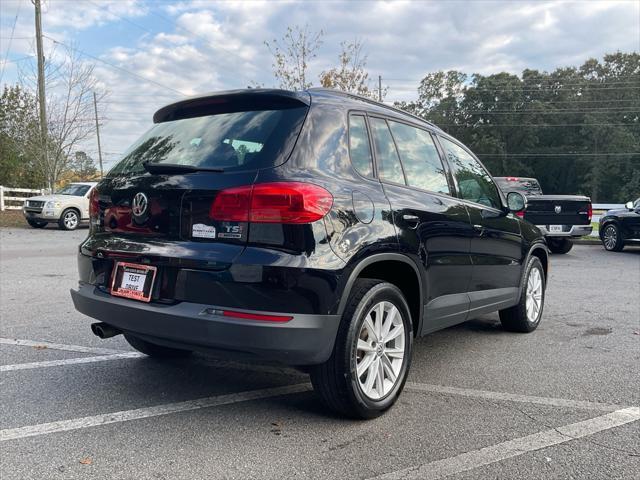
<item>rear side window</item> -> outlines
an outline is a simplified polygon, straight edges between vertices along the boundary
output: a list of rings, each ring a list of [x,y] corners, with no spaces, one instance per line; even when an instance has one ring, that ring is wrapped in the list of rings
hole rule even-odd
[[[367,177],[371,177],[373,173],[372,164],[372,155],[366,125],[365,118],[360,115],[353,115],[349,117],[349,145],[351,161],[355,169],[362,175]]]
[[[409,185],[434,192],[451,194],[442,162],[432,137],[427,131],[389,120],[389,126],[392,132],[404,170]]]
[[[381,179],[401,184],[405,184],[404,175],[392,136],[384,119],[375,118],[371,118],[370,123],[372,130],[372,135],[376,151],[376,156],[378,164],[378,175]]]
[[[460,146],[444,138],[440,137],[444,149],[457,181],[461,198],[494,208],[500,209],[501,205],[500,197],[496,186],[490,176],[484,168],[473,156]]]
[[[227,112],[168,121],[156,124],[133,145],[125,154],[123,159],[109,172],[109,176],[141,173],[145,171],[143,167],[144,162],[186,165],[220,169],[226,171],[254,170],[274,166],[284,162],[290,146],[297,137],[308,107],[297,106],[288,108]]]

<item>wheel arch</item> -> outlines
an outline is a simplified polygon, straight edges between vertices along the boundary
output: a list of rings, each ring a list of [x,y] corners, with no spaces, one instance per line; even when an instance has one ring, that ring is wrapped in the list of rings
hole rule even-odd
[[[530,248],[523,265],[523,272],[528,264],[529,260],[532,256],[538,257],[541,263],[542,263],[545,280],[545,288],[548,282],[549,262],[549,253],[547,248],[545,244],[541,242],[536,242]],[[520,289],[520,295],[521,293],[525,282],[521,282]]]
[[[378,253],[365,258],[354,267],[344,287],[338,309],[338,314],[342,316],[354,283],[359,278],[374,278],[386,281],[395,285],[401,290],[409,306],[413,322],[414,338],[421,331],[423,304],[423,295],[422,280],[419,269],[413,261],[405,255],[398,253]]]

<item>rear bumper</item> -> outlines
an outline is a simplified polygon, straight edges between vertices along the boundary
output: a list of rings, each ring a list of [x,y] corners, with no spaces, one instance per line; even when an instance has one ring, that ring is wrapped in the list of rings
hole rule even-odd
[[[576,237],[587,236],[591,234],[593,229],[592,225],[576,225],[570,226],[570,229],[563,228],[564,232],[556,232],[550,233],[548,230],[548,225],[536,225],[540,230],[545,237]]]
[[[332,352],[340,319],[338,315],[291,314],[292,320],[282,323],[236,319],[206,312],[216,308],[212,305],[184,302],[173,305],[149,304],[112,296],[89,284],[81,284],[77,290],[70,291],[76,309],[84,314],[120,329],[166,346],[187,347],[197,350],[208,350],[223,351],[231,357],[254,356],[289,365],[309,365],[320,364],[327,360]],[[267,314],[272,312],[249,312]],[[279,311],[275,315],[284,315]]]

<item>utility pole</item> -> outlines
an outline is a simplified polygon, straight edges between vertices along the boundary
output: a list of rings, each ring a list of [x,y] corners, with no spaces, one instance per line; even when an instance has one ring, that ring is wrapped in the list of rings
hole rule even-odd
[[[382,102],[382,96],[381,79],[381,75],[378,75],[378,101],[381,102]]]
[[[49,171],[47,140],[48,135],[47,130],[45,91],[44,58],[42,42],[41,7],[41,0],[31,0],[35,7],[35,18],[36,40],[37,53],[38,71],[38,96],[39,104],[40,130],[44,160],[45,160],[45,171]],[[48,186],[51,190],[54,186],[49,184]]]
[[[101,179],[103,176],[103,163],[101,150],[101,146],[98,117],[97,104],[95,90],[93,93],[94,106],[95,118],[96,130],[98,150],[100,170]]]

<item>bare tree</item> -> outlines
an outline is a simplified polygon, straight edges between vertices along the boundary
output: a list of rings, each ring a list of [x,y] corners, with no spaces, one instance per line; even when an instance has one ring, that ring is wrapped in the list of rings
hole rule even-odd
[[[327,71],[323,71],[320,75],[320,82],[323,87],[336,89],[375,99],[378,100],[378,90],[369,88],[369,74],[366,69],[367,55],[363,53],[363,44],[358,40],[351,42],[341,42],[341,52],[339,55],[339,65]],[[386,86],[381,93],[382,98],[386,97],[387,89]]]
[[[93,93],[97,88],[98,81],[94,74],[94,65],[83,61],[73,47],[64,47],[63,55],[53,53],[50,57],[57,60],[45,62],[45,74],[47,86],[47,125],[48,135],[45,146],[41,145],[40,151],[36,163],[47,183],[49,188],[53,189],[63,173],[68,170],[72,161],[71,153],[86,139],[95,133]],[[26,84],[35,84],[36,78],[35,69],[21,72],[21,81]],[[98,94],[98,101],[103,100],[106,94]],[[44,155],[44,148],[48,150],[48,155]]]
[[[309,62],[316,57],[316,53],[322,44],[323,31],[313,32],[309,30],[309,25],[302,26],[287,27],[285,35],[279,40],[275,39],[271,42],[264,42],[274,57],[272,65],[275,77],[278,79],[280,88],[291,90],[303,90],[313,86],[308,76]]]

